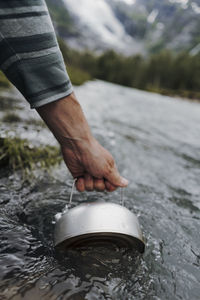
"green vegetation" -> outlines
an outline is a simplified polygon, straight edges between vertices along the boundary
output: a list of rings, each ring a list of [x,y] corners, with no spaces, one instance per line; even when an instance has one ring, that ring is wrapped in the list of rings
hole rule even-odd
[[[131,87],[156,92],[168,95],[176,95],[196,99],[200,99],[200,54],[192,56],[185,52],[175,54],[167,50],[152,55],[146,58],[140,55],[136,55],[128,57],[123,56],[111,50],[110,50],[98,56],[96,56],[88,51],[83,53],[69,48],[66,44],[59,40],[60,47],[63,54],[66,65],[73,84],[81,84],[88,80],[95,78]]]
[[[80,85],[89,80],[96,78],[111,82],[130,87],[136,88],[168,95],[177,95],[183,97],[194,99],[200,99],[200,54],[191,56],[186,52],[175,54],[167,50],[164,50],[158,53],[153,54],[146,58],[140,55],[136,55],[128,57],[118,54],[112,50],[110,50],[98,56],[97,56],[90,52],[81,52],[70,48],[59,38],[59,43],[67,68],[71,80],[74,85]],[[0,88],[7,88],[10,86],[9,82],[1,71],[0,73]],[[17,120],[7,116],[4,121],[11,122],[17,122]]]
[[[47,2],[50,14],[57,30],[60,36],[64,37],[76,35],[78,34],[76,27],[75,25],[74,27],[74,22],[70,14],[67,9],[66,5],[62,2],[64,1],[47,0],[46,2]]]
[[[182,53],[175,55],[168,51],[164,51],[158,54],[155,54],[145,59],[139,55],[126,58],[119,55],[111,51],[109,51],[98,58],[99,67],[97,77],[102,79],[136,88],[172,95],[177,95],[200,99],[200,55],[192,56],[186,53]]]
[[[45,128],[47,127],[43,120],[41,119],[30,118],[26,120],[23,121],[28,125],[32,125],[37,126],[44,128]]]
[[[2,95],[0,95],[0,110],[3,111],[13,110],[18,109],[20,108],[18,104],[18,100],[8,96]]]
[[[92,79],[90,74],[89,73],[85,71],[80,69],[80,68],[73,66],[68,66],[67,69],[69,75],[72,83],[77,86],[82,84],[87,81]]]
[[[80,85],[87,81],[95,77],[94,76],[95,72],[92,72],[92,68],[95,68],[96,64],[96,58],[94,55],[80,52],[76,50],[74,50],[70,48],[60,39],[58,39],[59,45],[64,58],[64,60],[67,66],[67,70],[69,74],[72,84],[76,85]]]
[[[8,80],[2,72],[0,70],[0,88],[9,88],[10,86],[10,84]]]
[[[153,54],[146,58],[140,55],[136,55],[128,57],[118,54],[112,50],[110,50],[98,56],[93,54],[92,52],[82,52],[72,49],[65,44],[60,38],[59,43],[67,68],[71,80],[74,85],[80,85],[89,80],[96,78],[126,86],[145,90],[160,93],[166,95],[176,95],[187,98],[196,99],[200,99],[200,54],[191,56],[186,52],[175,54],[167,50],[164,50],[158,53]],[[0,74],[0,88],[7,88],[11,85],[1,71]],[[9,116],[5,116],[4,122],[17,122],[18,120]],[[61,12],[59,9],[56,13]],[[51,4],[55,5],[53,1]]]
[[[56,147],[50,146],[46,146],[34,147],[30,145],[28,141],[17,138],[11,138],[8,137],[4,138],[0,138],[0,168],[4,167],[8,168],[8,170],[12,172],[20,169],[24,175],[30,174],[30,172],[37,167],[47,169],[53,165],[60,163],[62,159],[60,154],[60,150]]]
[[[20,122],[21,120],[21,119],[17,114],[13,113],[9,113],[5,114],[2,120],[3,122],[12,123]]]

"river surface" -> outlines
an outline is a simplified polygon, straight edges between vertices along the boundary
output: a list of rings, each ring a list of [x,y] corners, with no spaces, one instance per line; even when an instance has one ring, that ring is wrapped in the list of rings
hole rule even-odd
[[[22,185],[20,174],[5,176],[2,170],[0,180],[0,233],[1,237],[0,252],[0,299],[26,300],[83,299],[109,299],[120,300],[143,299],[168,300],[183,299],[198,300],[200,293],[200,104],[137,90],[99,81],[93,81],[75,89],[94,134],[103,145],[111,151],[117,162],[119,170],[130,182],[124,196],[126,206],[138,216],[146,243],[146,252],[142,255],[127,249],[119,249],[113,245],[75,250],[70,250],[63,255],[54,251],[53,240],[54,216],[64,208],[69,198],[72,181],[69,173],[63,164],[53,169],[49,175],[38,168],[35,179],[28,185]],[[1,136],[8,135],[27,138],[34,144],[56,144],[55,140],[45,127],[41,127],[35,112],[29,109],[24,100],[10,100],[20,96],[14,92],[4,97],[10,97],[9,105],[4,101],[0,118],[6,114],[9,108],[20,116],[22,121],[15,124],[1,123]],[[87,199],[103,198],[107,201],[120,202],[120,190],[113,193],[74,193],[73,206]]]

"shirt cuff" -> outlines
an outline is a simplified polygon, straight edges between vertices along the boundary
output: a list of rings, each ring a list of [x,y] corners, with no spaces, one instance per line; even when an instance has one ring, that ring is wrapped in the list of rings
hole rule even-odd
[[[52,96],[45,99],[44,99],[37,101],[32,104],[31,103],[31,108],[37,108],[44,105],[61,99],[68,96],[73,92],[73,88],[71,86],[70,88],[65,91],[67,92],[63,92],[59,93],[58,92],[54,95],[52,95]]]
[[[67,96],[73,92],[73,88],[65,67],[65,66],[61,53],[59,49],[56,53],[52,53],[45,56],[28,59],[21,59],[17,61],[9,68],[4,72],[8,78],[17,88],[20,91],[30,104],[31,108],[36,108],[51,102],[58,100]]]

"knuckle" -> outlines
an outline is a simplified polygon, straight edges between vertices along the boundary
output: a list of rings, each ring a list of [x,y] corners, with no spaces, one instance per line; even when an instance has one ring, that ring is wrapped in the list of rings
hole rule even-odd
[[[114,167],[115,163],[114,159],[110,153],[109,156],[107,160],[107,164],[112,168]]]
[[[105,185],[103,181],[104,180],[95,180],[95,184],[94,185],[96,190],[101,191],[103,191],[105,189]]]
[[[85,187],[84,182],[82,178],[80,178],[77,180],[76,187],[79,192],[83,192],[85,189]]]
[[[86,185],[85,187],[87,191],[92,191],[93,190],[93,186],[91,185]]]
[[[85,177],[85,189],[88,191],[92,191],[93,189],[93,180],[91,176],[89,175]]]
[[[81,187],[77,187],[77,190],[80,192],[84,192],[85,189]]]
[[[109,162],[105,165],[104,170],[105,175],[108,176],[112,173],[115,165],[113,158],[112,160],[108,161]]]

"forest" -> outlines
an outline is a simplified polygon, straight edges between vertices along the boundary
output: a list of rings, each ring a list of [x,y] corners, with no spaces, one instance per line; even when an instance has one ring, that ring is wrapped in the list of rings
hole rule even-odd
[[[82,52],[72,49],[65,44],[63,40],[59,39],[59,44],[63,55],[67,70],[74,85],[80,85],[89,80],[95,79],[99,79],[126,86],[144,90],[173,96],[174,95],[192,99],[200,100],[200,54],[190,55],[187,52],[175,53],[168,50],[164,50],[158,53],[152,54],[147,57],[143,57],[142,55],[136,55],[127,57],[110,50],[98,55],[88,51]],[[8,83],[4,76],[0,73],[0,87],[9,87]]]
[[[69,73],[73,83],[78,85],[87,80],[90,80],[95,78],[134,88],[150,91],[168,95],[177,95],[183,97],[194,99],[200,99],[200,54],[194,55],[190,55],[186,52],[174,53],[168,50],[164,50],[158,53],[145,57],[141,55],[136,55],[127,57],[110,50],[97,56],[90,52],[79,52],[70,48],[60,40],[59,43]]]

